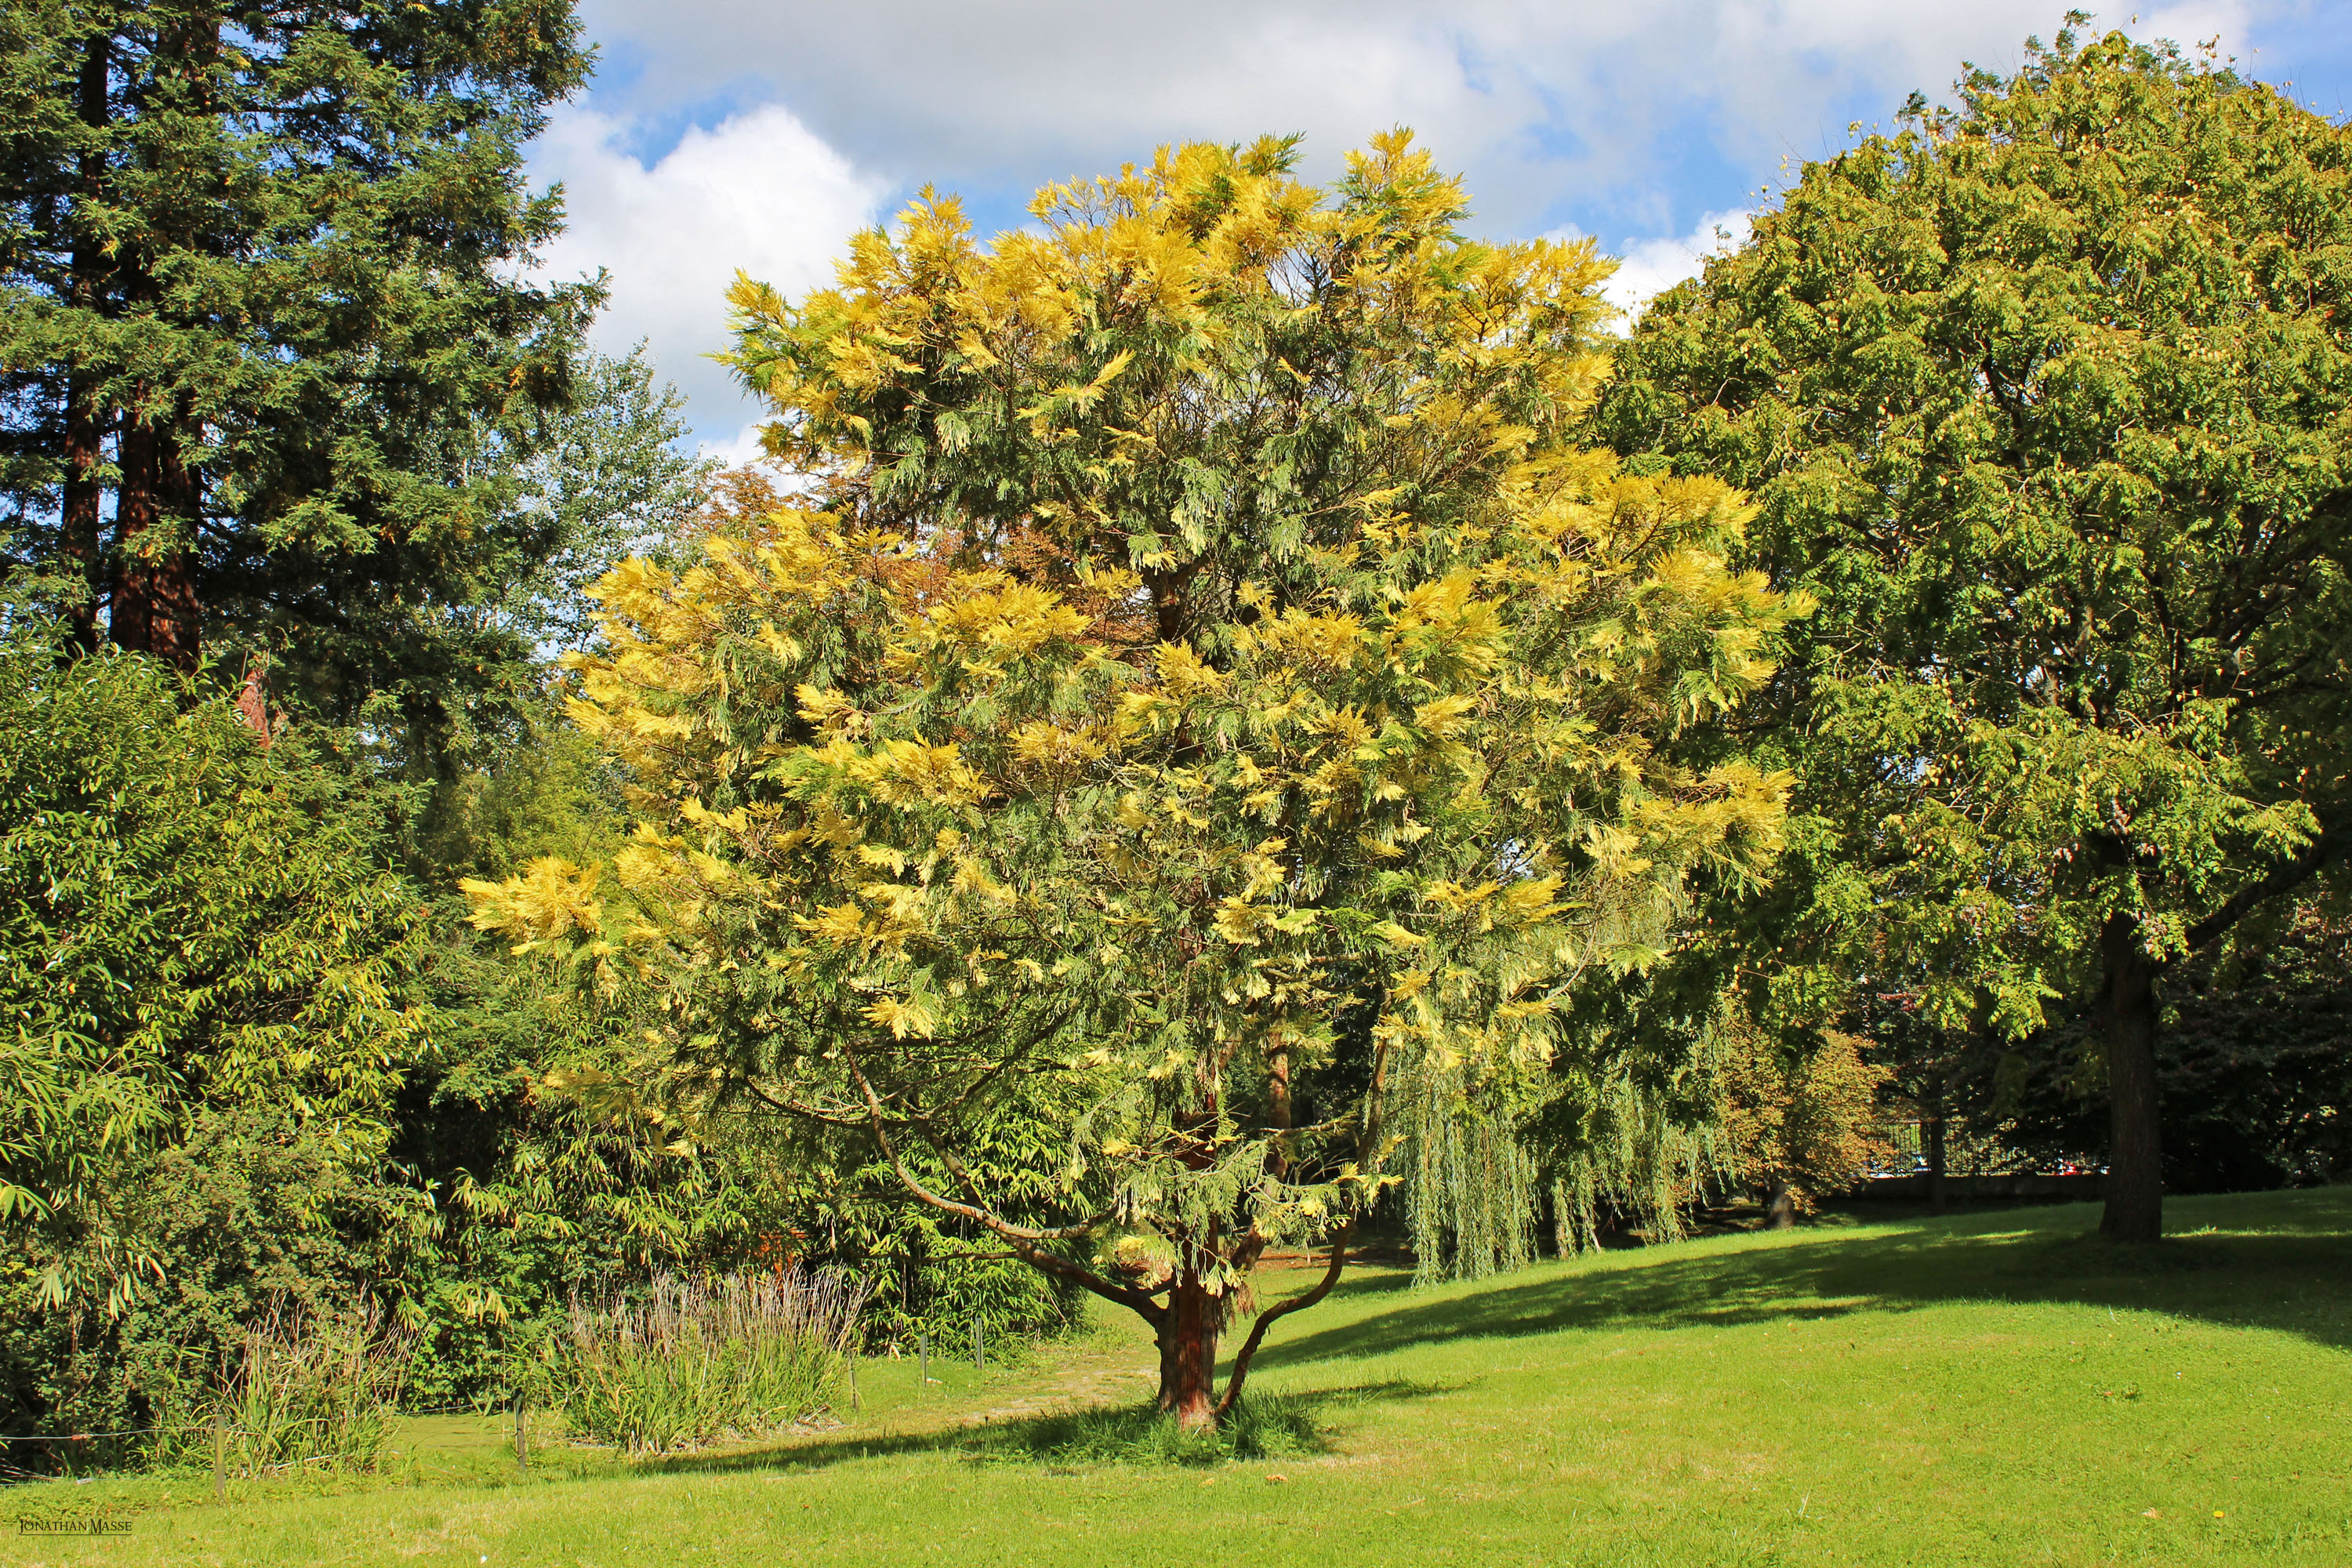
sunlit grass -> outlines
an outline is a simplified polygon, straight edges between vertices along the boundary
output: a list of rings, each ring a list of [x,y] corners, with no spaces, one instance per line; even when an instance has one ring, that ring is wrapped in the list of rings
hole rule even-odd
[[[941,1360],[919,1389],[911,1363],[861,1364],[864,1411],[847,1426],[808,1439],[635,1465],[550,1443],[518,1474],[502,1422],[407,1431],[378,1479],[235,1483],[228,1508],[211,1507],[207,1477],[17,1488],[7,1500],[19,1512],[68,1504],[138,1510],[129,1538],[5,1542],[23,1563],[821,1563],[1085,1564],[1151,1557],[1223,1563],[2062,1564],[2341,1563],[2351,1561],[2352,1192],[2175,1200],[2176,1239],[2149,1255],[2105,1246],[2083,1206],[1713,1239],[1583,1260],[1415,1295],[1396,1274],[1363,1274],[1277,1330],[1252,1384],[1290,1422],[1281,1457],[1201,1467],[1152,1461],[1149,1425],[1112,1413],[961,1429],[955,1423],[1053,1386],[1060,1364],[1149,1361],[1149,1345],[1123,1324],[1009,1372]]]

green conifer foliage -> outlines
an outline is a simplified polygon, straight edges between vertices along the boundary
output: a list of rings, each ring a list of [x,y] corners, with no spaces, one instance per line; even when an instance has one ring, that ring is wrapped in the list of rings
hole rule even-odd
[[[1782,782],[1737,764],[1699,773],[1660,764],[1661,743],[1762,681],[1773,633],[1799,606],[1723,566],[1744,505],[1714,480],[1635,480],[1571,443],[1602,370],[1603,264],[1585,247],[1481,245],[1459,233],[1465,194],[1401,132],[1376,139],[1328,191],[1296,182],[1291,143],[1172,148],[1112,176],[1041,193],[1038,231],[979,242],[953,202],[927,195],[892,228],[858,237],[834,288],[795,303],[745,281],[734,364],[773,407],[769,448],[811,479],[809,495],[708,538],[689,563],[626,562],[600,584],[604,647],[579,659],[575,720],[625,765],[637,831],[605,868],[541,858],[503,882],[468,882],[477,923],[617,994],[646,994],[647,1059],[626,1088],[698,1115],[742,1109],[879,1153],[903,1197],[987,1235],[1034,1268],[1137,1311],[1156,1333],[1164,1406],[1191,1426],[1229,1416],[1268,1324],[1319,1301],[1343,1271],[1351,1229],[1385,1183],[1384,1095],[1411,1070],[1443,1088],[1549,1055],[1544,1021],[1581,985],[1654,964],[1694,876],[1744,876],[1776,845]],[[1330,1242],[1321,1282],[1261,1311],[1218,1393],[1218,1346],[1268,1245]],[[1024,1184],[1000,1134],[1007,1110],[1061,1105],[1062,1157]]]
[[[413,705],[487,675],[515,639],[457,611],[551,542],[502,500],[510,468],[480,457],[531,439],[541,416],[566,399],[574,342],[596,288],[519,283],[521,264],[561,224],[560,201],[524,186],[520,147],[587,69],[568,0],[467,0],[427,6],[364,0],[299,5],[234,0],[7,0],[0,8],[0,438],[6,445],[11,556],[80,578],[89,596],[75,634],[87,648],[102,635],[192,671],[202,642],[271,651],[284,675],[350,714],[368,692],[403,691]]]

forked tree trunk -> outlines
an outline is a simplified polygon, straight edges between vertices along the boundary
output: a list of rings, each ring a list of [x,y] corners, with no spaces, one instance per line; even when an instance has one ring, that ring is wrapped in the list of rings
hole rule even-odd
[[[2111,1110],[2111,1133],[2101,1231],[2116,1241],[2153,1243],[2162,1236],[2160,1102],[2155,1047],[2158,1022],[2153,967],[2141,944],[2136,921],[2119,911],[2109,916],[2100,937],[2105,984],[2102,999]]]
[[[1137,1313],[1151,1326],[1159,1351],[1160,1382],[1157,1406],[1188,1430],[1213,1429],[1237,1408],[1255,1357],[1272,1325],[1328,1298],[1344,1270],[1357,1224],[1351,1216],[1331,1236],[1328,1259],[1320,1279],[1312,1288],[1260,1310],[1238,1351],[1222,1400],[1215,1386],[1219,1343],[1235,1300],[1203,1279],[1202,1262],[1210,1259],[1215,1271],[1245,1272],[1264,1250],[1265,1233],[1255,1224],[1228,1247],[1220,1242],[1218,1224],[1207,1226],[1206,1236],[1173,1237],[1179,1257],[1174,1273],[1164,1285],[1123,1284],[1048,1249],[1047,1243],[1088,1235],[1091,1223],[1053,1232],[1021,1229],[982,1207],[940,1195],[910,1173],[894,1143],[881,1099],[867,1082],[850,1046],[844,1046],[851,1070],[864,1092],[877,1141],[907,1191],[931,1207],[980,1223],[1013,1244],[1014,1253],[1045,1274],[1076,1284]],[[1376,1050],[1368,1099],[1377,1106],[1385,1083],[1385,1049]],[[1365,1128],[1357,1146],[1359,1165],[1369,1164],[1379,1137],[1376,1120]],[[1286,1120],[1287,1071],[1278,1074]],[[960,1176],[969,1176],[947,1149],[940,1148]]]

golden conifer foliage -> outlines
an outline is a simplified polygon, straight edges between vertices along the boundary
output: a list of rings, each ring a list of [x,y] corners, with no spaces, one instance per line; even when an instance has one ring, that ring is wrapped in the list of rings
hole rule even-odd
[[[835,288],[798,303],[741,282],[735,365],[775,407],[769,450],[811,486],[803,503],[716,535],[687,571],[629,563],[604,584],[609,652],[579,659],[579,720],[629,766],[644,823],[607,882],[553,867],[476,894],[478,922],[590,959],[611,984],[650,984],[668,1001],[663,1051],[687,1081],[878,1141],[919,1198],[995,1231],[1035,1263],[1137,1308],[1161,1328],[1165,1399],[1192,1420],[1210,1419],[1214,1343],[1239,1281],[1269,1240],[1320,1236],[1369,1205],[1379,1187],[1381,1087],[1404,1060],[1542,1056],[1546,1017],[1577,979],[1647,963],[1694,869],[1747,868],[1776,842],[1782,783],[1736,764],[1694,777],[1662,759],[1660,740],[1758,684],[1774,626],[1796,607],[1722,562],[1748,509],[1719,483],[1629,477],[1569,437],[1603,366],[1603,262],[1586,246],[1475,244],[1455,232],[1465,197],[1402,133],[1377,140],[1328,192],[1296,183],[1289,143],[1173,149],[1110,178],[1042,193],[1039,230],[977,243],[952,201],[930,196],[854,246]],[[1015,1204],[979,1169],[984,1110],[1042,1075],[1087,1089],[1066,1169]]]

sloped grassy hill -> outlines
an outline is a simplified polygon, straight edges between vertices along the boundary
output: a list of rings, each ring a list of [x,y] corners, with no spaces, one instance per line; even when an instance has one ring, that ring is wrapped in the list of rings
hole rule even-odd
[[[988,1376],[941,1365],[941,1385],[918,1391],[911,1365],[867,1365],[862,1417],[823,1438],[627,1471],[604,1458],[552,1451],[523,1479],[479,1432],[420,1431],[421,1454],[388,1479],[304,1491],[297,1482],[242,1488],[226,1510],[210,1506],[208,1482],[138,1479],[15,1489],[17,1510],[60,1501],[139,1510],[132,1536],[69,1542],[9,1538],[0,1556],[27,1563],[808,1563],[814,1564],[1382,1563],[1706,1564],[2347,1563],[2352,1547],[2352,1190],[2182,1200],[2169,1205],[2178,1237],[2148,1255],[2114,1249],[2089,1235],[2096,1212],[2074,1206],[1712,1240],[1604,1257],[1419,1295],[1396,1275],[1363,1275],[1269,1345],[1259,1378],[1319,1429],[1310,1451],[1210,1468],[1041,1459],[1023,1411],[1141,1389],[1142,1342],[1122,1326]],[[961,1422],[992,1411],[999,1422],[978,1441]]]

